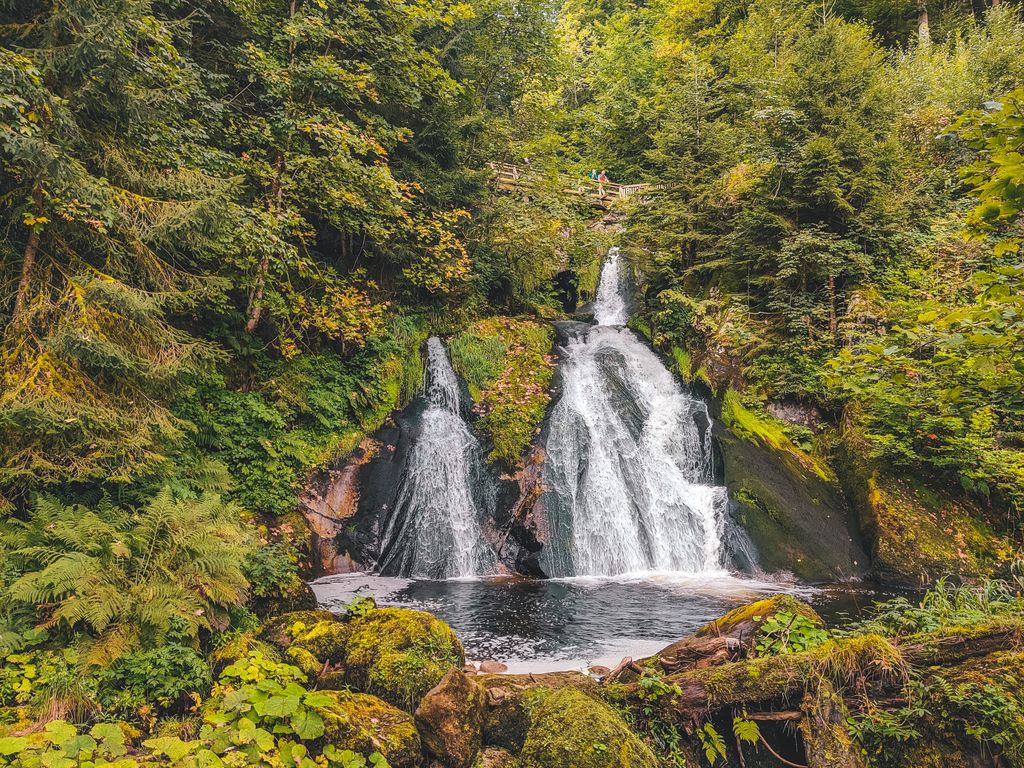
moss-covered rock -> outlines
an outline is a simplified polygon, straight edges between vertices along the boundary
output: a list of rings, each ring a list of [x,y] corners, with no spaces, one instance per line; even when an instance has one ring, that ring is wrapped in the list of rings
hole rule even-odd
[[[474,680],[485,688],[486,696],[483,724],[483,744],[501,747],[515,753],[521,751],[531,724],[531,713],[544,697],[553,691],[565,688],[572,688],[597,696],[599,688],[597,682],[588,676],[577,672],[555,672],[550,673],[523,675],[479,675]]]
[[[473,768],[517,768],[518,763],[514,755],[503,749],[499,748],[484,748],[478,753],[477,758],[473,765]]]
[[[345,657],[347,642],[352,630],[351,624],[332,621],[319,621],[309,627],[294,631],[298,624],[293,625],[292,630],[295,636],[290,648],[297,648],[306,650],[322,662],[330,662],[333,666],[343,663]]]
[[[521,759],[522,768],[658,768],[658,760],[651,751],[612,709],[575,688],[564,688],[546,696],[533,713],[531,726],[524,744]]]
[[[338,622],[338,617],[330,611],[324,610],[302,610],[279,615],[265,621],[260,634],[260,638],[282,649],[291,645],[297,634],[319,622],[324,621]]]
[[[424,696],[415,713],[416,724],[427,752],[435,757],[447,768],[469,768],[475,760],[481,744],[482,723],[485,700],[484,689],[462,670],[451,669],[438,684]]]
[[[488,458],[500,460],[511,466],[518,466],[545,414],[551,398],[549,391],[554,365],[550,355],[555,334],[550,324],[528,319],[492,317],[477,322],[453,338],[450,347],[453,365],[467,383],[471,395],[482,415],[476,425],[491,439],[492,449]]]
[[[324,693],[332,699],[331,703],[319,709],[325,725],[324,742],[342,750],[350,750],[363,756],[379,751],[393,768],[410,768],[419,764],[421,756],[421,742],[412,717],[407,713],[372,695],[347,691],[330,691]]]
[[[399,608],[376,609],[351,623],[351,633],[348,638],[344,663],[347,681],[356,688],[376,695],[412,713],[424,695],[439,682],[451,668],[461,669],[465,663],[464,651],[458,638],[447,624],[428,613]]]
[[[724,465],[725,480],[735,504],[734,515],[756,545],[760,565],[767,570],[787,570],[808,581],[826,581],[861,576],[868,571],[869,559],[861,541],[857,518],[848,505],[830,467],[794,444],[782,430],[781,425],[744,407],[737,394],[729,390],[723,400],[721,418],[725,428],[716,431]]]
[[[844,433],[840,465],[847,494],[854,502],[859,512],[860,524],[871,550],[874,572],[883,582],[909,586],[927,584],[944,575],[972,578],[992,575],[1019,556],[1019,551],[1007,538],[996,533],[986,521],[985,511],[965,498],[954,498],[908,479],[898,480],[891,477],[870,459],[868,442],[854,425],[848,425]]]
[[[989,575],[1014,556],[1014,547],[985,524],[981,510],[906,482],[880,478],[868,480],[864,518],[865,528],[871,540],[875,572],[885,582],[912,585],[927,584],[944,575],[954,575],[967,578]]]
[[[300,669],[306,676],[307,682],[314,682],[319,676],[325,664],[317,658],[309,651],[300,647],[290,647],[285,652],[285,657],[287,661]]]
[[[252,632],[243,632],[235,636],[226,643],[212,651],[209,656],[212,672],[217,673],[229,665],[243,659],[247,659],[251,651],[259,651],[265,658],[275,661],[281,661],[281,656],[277,648],[269,643],[259,639]]]

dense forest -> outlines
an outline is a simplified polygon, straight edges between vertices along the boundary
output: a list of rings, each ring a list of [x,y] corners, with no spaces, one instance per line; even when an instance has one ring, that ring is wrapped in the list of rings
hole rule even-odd
[[[391,647],[414,631],[398,613],[357,601],[342,620],[317,613],[274,615],[317,607],[303,581],[316,569],[297,499],[313,474],[340,464],[421,388],[425,339],[442,334],[473,398],[492,462],[510,474],[521,469],[552,394],[551,322],[594,296],[603,252],[620,244],[638,305],[630,322],[690,385],[715,401],[730,432],[775,448],[859,504],[878,579],[933,588],[923,602],[899,600],[862,624],[831,633],[787,601],[757,642],[738,634],[768,687],[787,675],[850,685],[887,703],[861,707],[838,736],[832,709],[817,765],[937,766],[961,764],[920,750],[922,743],[971,742],[995,766],[1024,766],[1024,701],[1019,686],[1024,615],[1018,559],[1024,526],[1024,19],[1017,2],[861,0],[5,0],[0,3],[0,659],[0,765],[419,766],[421,740],[401,730],[423,696],[465,660],[457,637],[435,618],[414,650]],[[562,709],[618,735],[606,747],[562,752],[529,736],[517,762],[486,762],[475,753],[437,764],[536,768],[742,764],[752,721],[724,681],[644,674],[607,694],[600,716],[582,710],[571,687],[531,704],[549,732],[565,730]],[[932,667],[965,658],[921,652],[918,634],[950,629],[999,641],[997,661],[944,677]],[[646,190],[604,212],[564,187],[595,169]],[[740,722],[726,752],[722,723],[680,704],[697,684]],[[530,168],[530,188],[511,193],[495,185],[491,162]],[[773,515],[749,488],[737,500]],[[397,715],[373,711],[373,692]]]

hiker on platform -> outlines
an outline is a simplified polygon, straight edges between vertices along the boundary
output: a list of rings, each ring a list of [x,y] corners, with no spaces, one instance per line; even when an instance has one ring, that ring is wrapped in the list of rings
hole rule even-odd
[[[605,194],[604,187],[603,185],[608,182],[608,178],[605,171],[603,169],[598,177],[598,191],[599,195],[603,197]]]

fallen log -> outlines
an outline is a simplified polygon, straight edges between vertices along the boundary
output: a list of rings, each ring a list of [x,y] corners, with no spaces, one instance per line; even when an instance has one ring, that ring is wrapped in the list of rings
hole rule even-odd
[[[1006,622],[967,628],[955,628],[925,635],[913,636],[896,643],[874,633],[831,640],[809,651],[754,658],[688,670],[663,676],[663,683],[679,689],[659,698],[655,705],[664,712],[685,720],[693,720],[730,706],[776,704],[799,700],[808,688],[826,679],[840,689],[856,679],[865,682],[872,693],[882,696],[899,693],[911,668],[950,666],[1000,651],[1019,649],[1024,641],[1024,622]],[[619,693],[629,702],[640,703],[642,692],[638,683],[622,684]]]

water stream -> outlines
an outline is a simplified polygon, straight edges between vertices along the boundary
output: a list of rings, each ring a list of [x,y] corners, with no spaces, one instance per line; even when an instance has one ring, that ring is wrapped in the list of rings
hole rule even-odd
[[[494,515],[494,492],[492,482],[484,469],[482,449],[463,417],[459,383],[443,344],[436,336],[427,341],[427,364],[424,393],[426,404],[393,511],[387,516],[384,528],[382,553],[376,568],[383,575],[440,579],[476,576],[490,572],[497,561],[494,553],[484,539],[481,525]]]
[[[628,320],[627,301],[621,278],[619,249],[612,249],[602,270],[594,313],[598,325],[568,324],[562,330],[570,337],[562,352],[563,393],[551,412],[544,478],[544,506],[549,516],[550,538],[541,558],[545,572],[552,576],[609,576],[650,571],[697,573],[721,572],[726,565],[722,545],[728,500],[725,488],[714,484],[708,412],[703,401],[687,393],[654,352],[623,324]]]

